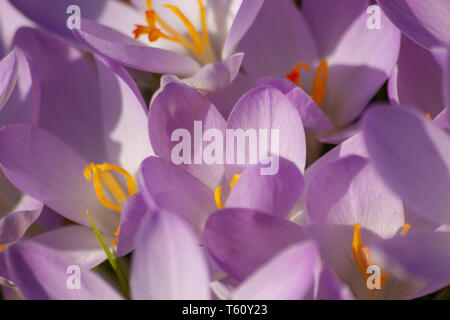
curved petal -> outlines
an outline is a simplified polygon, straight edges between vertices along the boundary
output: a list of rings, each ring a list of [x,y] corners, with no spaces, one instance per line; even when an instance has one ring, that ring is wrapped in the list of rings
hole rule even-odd
[[[0,111],[6,103],[10,96],[14,88],[17,78],[18,74],[17,57],[15,51],[11,51],[9,54],[0,61]]]
[[[107,259],[106,254],[100,244],[93,230],[83,226],[69,226],[60,228],[47,232],[28,241],[44,247],[49,250],[51,250],[60,258],[67,262],[68,264],[77,265],[83,268],[91,269]],[[112,234],[104,234],[103,236],[107,244],[111,244],[114,238],[113,238]]]
[[[205,222],[208,216],[217,209],[214,200],[214,192],[203,183],[189,173],[165,160],[151,157],[143,161],[140,173],[139,180],[143,196],[150,208],[155,209],[167,210],[184,216],[186,220],[193,224],[197,230],[202,230]]]
[[[83,170],[89,164],[58,138],[47,131],[27,125],[16,124],[3,127],[0,131],[0,163],[5,174],[11,182],[23,192],[42,202],[70,220],[89,226],[90,224],[85,213],[88,209],[100,229],[110,234],[114,233],[119,221],[119,217],[101,206],[90,184],[83,176]]]
[[[382,9],[392,22],[406,35],[419,44],[429,49],[440,46],[450,46],[450,29],[447,27],[450,20],[450,3],[446,0],[424,0],[420,1],[408,0],[377,0]]]
[[[232,277],[242,280],[251,274],[284,248],[296,242],[306,239],[307,235],[305,230],[301,227],[284,219],[279,218],[253,210],[247,209],[240,209],[226,208],[211,215],[206,224],[204,234],[204,239],[206,246],[220,266]]]
[[[155,73],[164,73],[175,74],[181,76],[189,76],[198,71],[200,66],[197,62],[190,58],[168,50],[152,47],[144,46],[139,42],[112,29],[92,21],[86,19],[82,19],[82,26],[80,30],[74,30],[75,36],[85,45],[95,52],[109,58],[118,63],[128,67]]]
[[[43,300],[82,300],[121,299],[120,295],[108,284],[100,277],[87,269],[78,266],[80,274],[80,289],[70,289],[68,285],[70,280],[71,275],[75,272],[70,270],[71,263],[62,259],[52,250],[39,245],[29,242],[14,245],[8,248],[6,252],[6,265],[11,275],[11,279],[18,287],[20,291],[26,299]]]
[[[254,209],[263,212],[274,215],[280,218],[285,218],[297,202],[303,191],[304,184],[303,177],[301,173],[295,164],[283,158],[279,158],[279,169],[277,173],[273,175],[261,175],[262,165],[254,165],[247,168],[234,186],[226,202],[226,206],[230,207]]]
[[[244,36],[251,26],[258,14],[265,0],[255,0],[253,1],[242,1],[231,26],[226,39],[222,52],[222,58],[224,59],[228,57],[235,51],[236,47],[240,41]]]
[[[210,296],[208,267],[206,260],[195,236],[188,225],[175,215],[167,212],[160,212],[153,215],[147,220],[139,236],[138,244],[132,262],[131,294],[134,299],[168,299],[181,300],[188,299],[207,300]]]
[[[450,222],[450,215],[448,211],[450,207],[450,199],[447,194],[450,189],[450,137],[443,131],[436,127],[424,117],[402,108],[393,108],[377,107],[368,112],[364,121],[364,133],[367,149],[376,169],[390,187],[401,196],[407,205],[424,218],[439,224]]]
[[[238,53],[225,60],[215,63],[209,64],[203,67],[191,77],[182,80],[184,83],[200,91],[213,92],[225,88],[231,84],[238,74],[244,57],[244,53]]]
[[[289,0],[269,0],[264,3],[252,25],[240,42],[237,49],[245,53],[245,58],[243,66],[249,77],[254,80],[267,76],[276,77],[283,77],[292,70],[295,65],[302,61],[308,63],[315,62],[318,58],[317,48],[312,34],[303,16],[295,5],[293,1]],[[304,79],[313,77],[307,73]]]
[[[219,157],[217,164],[205,164],[204,159],[204,151],[209,144],[202,136],[208,131],[213,130],[219,135],[218,139],[222,138],[225,130],[225,121],[213,104],[194,89],[179,83],[173,82],[165,85],[153,99],[150,108],[148,129],[151,142],[156,155],[166,160],[174,162],[209,186],[214,191],[222,178],[224,160]],[[187,144],[183,151],[183,158],[179,157],[180,151],[176,154],[176,147]],[[182,159],[175,160],[175,156]],[[181,131],[180,136],[175,135]]]
[[[327,58],[329,66],[329,73],[323,110],[337,127],[346,125],[359,116],[370,100],[389,77],[397,61],[400,45],[400,33],[382,13],[381,16],[381,29],[370,30],[366,25],[368,15],[364,10],[343,35],[333,52]]]
[[[27,207],[16,210],[0,219],[0,243],[5,244],[12,243],[17,241],[24,235],[27,230],[36,220],[39,216],[41,212],[42,208],[42,204],[35,200],[25,196],[23,196],[30,199],[21,207]],[[22,202],[26,202],[23,199]]]
[[[320,263],[320,257],[317,246],[311,242],[307,242],[290,246],[268,262],[241,284],[233,294],[233,299],[240,300],[294,300],[303,299],[314,283],[314,272]]]
[[[121,213],[120,232],[117,241],[117,255],[120,257],[129,253],[136,248],[137,236],[139,233],[143,221],[151,212],[145,201],[144,196],[139,192],[127,200],[124,205]]]
[[[112,28],[131,37],[136,23],[145,22],[144,17],[141,13],[130,6],[126,5],[120,1],[99,0],[95,1],[87,0],[61,0],[56,2],[51,0],[38,0],[34,1],[20,0],[9,0],[13,5],[24,14],[41,26],[65,38],[70,41],[74,40],[73,34],[67,26],[67,21],[73,12],[67,13],[69,6],[76,5],[80,8],[80,15],[84,18],[96,21],[96,22]]]
[[[421,47],[406,37],[402,37],[397,73],[394,78],[391,75],[390,85],[395,87],[394,91],[395,95],[390,94],[390,98],[400,105],[405,105],[415,107],[423,113],[427,113],[433,118],[441,112],[444,108],[444,96],[442,84],[443,72],[441,68],[433,56],[431,52]]]
[[[232,129],[236,133],[240,130],[246,133],[250,130],[256,132],[259,148],[259,153],[258,161],[263,162],[263,158],[269,156],[266,152],[270,151],[270,158],[279,157],[283,157],[295,163],[301,172],[305,171],[306,151],[305,133],[300,115],[296,108],[288,98],[281,92],[275,88],[265,87],[260,87],[252,90],[245,95],[238,101],[230,115],[227,124],[227,130]],[[234,145],[235,152],[233,161],[227,161],[227,174],[230,178],[233,173],[240,173],[246,165],[251,164],[253,154],[256,143],[249,138],[249,142],[244,144],[236,143],[236,139],[231,136],[231,141],[227,138],[227,144]],[[240,154],[246,155],[245,164],[239,164],[235,157]],[[265,144],[266,150],[265,154],[261,154]],[[262,129],[266,133],[265,137],[262,133]]]
[[[325,57],[331,53],[340,40],[342,36],[356,19],[365,11],[369,4],[369,0],[345,0],[341,1],[327,0],[304,0],[302,3],[302,12],[310,27],[315,39],[320,52],[320,56]]]

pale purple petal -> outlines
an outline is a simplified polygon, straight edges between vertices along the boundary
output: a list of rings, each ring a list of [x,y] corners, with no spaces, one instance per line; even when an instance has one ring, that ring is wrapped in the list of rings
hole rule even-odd
[[[39,245],[30,243],[15,244],[6,250],[6,264],[11,276],[11,280],[17,285],[20,291],[26,299],[41,300],[82,300],[121,299],[120,295],[106,282],[101,278],[87,269],[80,267],[81,277],[80,276],[81,286],[79,290],[69,289],[68,284],[69,278],[74,271],[69,270],[71,263],[60,258],[54,251]]]
[[[312,242],[301,242],[303,243],[293,245],[283,251],[273,258],[242,283],[233,294],[233,299],[242,300],[294,300],[303,299],[314,283],[314,271],[320,263],[320,257],[317,246]]]
[[[210,216],[206,224],[204,234],[204,238],[208,249],[221,267],[231,276],[240,280],[244,279],[275,255],[281,250],[294,243],[306,239],[307,235],[305,230],[301,227],[289,221],[256,211],[247,209],[228,208],[219,211]]]
[[[450,3],[446,0],[423,0],[419,1],[411,0],[377,0],[377,1],[390,20],[406,35],[419,44],[429,49],[440,46],[450,46],[450,29],[448,25],[450,20]]]
[[[14,88],[18,75],[17,56],[15,51],[11,51],[9,54],[0,61],[0,111],[6,103],[10,96]]]
[[[390,187],[401,196],[405,203],[424,218],[437,223],[450,223],[450,216],[448,209],[450,205],[450,199],[447,194],[450,189],[450,138],[447,134],[420,115],[402,108],[377,107],[368,112],[364,122],[364,135],[367,148],[376,169]]]
[[[169,299],[181,300],[188,299],[205,300],[210,298],[209,277],[207,262],[196,238],[189,225],[176,215],[166,212],[161,212],[153,215],[147,220],[139,236],[138,244],[132,262],[131,294],[134,299]]]

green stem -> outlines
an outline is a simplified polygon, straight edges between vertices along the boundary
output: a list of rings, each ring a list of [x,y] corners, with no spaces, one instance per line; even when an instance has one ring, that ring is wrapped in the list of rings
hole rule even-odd
[[[122,292],[127,300],[129,298],[129,294],[128,283],[126,278],[123,272],[119,262],[115,254],[111,251],[109,247],[106,243],[100,231],[96,225],[89,212],[90,211],[86,211],[86,213],[90,222],[94,232],[101,245],[107,256],[109,262],[116,274],[122,291]]]

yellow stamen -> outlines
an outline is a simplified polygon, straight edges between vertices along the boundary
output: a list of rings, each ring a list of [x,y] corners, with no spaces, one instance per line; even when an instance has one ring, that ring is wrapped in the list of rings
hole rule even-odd
[[[234,174],[234,175],[231,182],[230,183],[230,189],[232,190],[234,187],[236,183],[237,183],[241,176],[240,174]]]
[[[369,248],[363,247],[363,243],[362,238],[360,233],[361,225],[358,223],[354,225],[354,231],[352,247],[353,255],[354,260],[360,272],[366,281],[370,275],[366,273],[369,266],[374,264],[371,258],[371,252]],[[382,272],[380,282],[382,288],[387,280],[387,275]]]
[[[214,194],[215,202],[218,209],[223,209],[224,207],[224,206],[221,200],[221,196],[222,186],[218,186],[215,191]]]
[[[432,121],[432,117],[431,117],[430,113],[425,113],[424,115],[427,120]]]
[[[93,185],[98,199],[102,205],[109,209],[116,211],[120,213],[124,202],[136,193],[136,186],[133,178],[127,171],[120,167],[106,163],[98,165],[92,163],[85,168],[83,173],[88,182],[93,181]],[[124,176],[126,180],[128,191],[127,195],[123,190],[110,171],[114,171]],[[106,198],[104,191],[104,186],[110,192],[114,199],[115,203]],[[114,236],[118,237],[120,230],[120,224]],[[118,241],[114,240],[113,244],[116,245]]]
[[[153,9],[151,0],[146,0],[147,5],[146,18],[147,26],[137,25],[133,33],[136,39],[144,34],[148,35],[149,41],[154,42],[161,38],[175,42],[183,46],[189,50],[204,64],[205,64],[215,61],[215,58],[211,48],[207,26],[205,7],[202,0],[198,0],[202,27],[202,38],[191,22],[177,6],[168,4],[165,4],[164,7],[170,10],[179,18],[186,28],[190,36],[191,40],[187,37],[177,31],[161,18]],[[162,29],[156,28],[157,23]]]
[[[0,252],[4,252],[2,251],[7,250],[5,249],[9,246],[6,244],[0,244]]]
[[[407,234],[411,227],[407,222],[403,227],[402,233],[401,234],[402,236],[407,235]]]
[[[322,60],[318,66],[316,70],[313,86],[310,96],[316,103],[320,107],[324,104],[326,90],[329,74],[329,72],[327,60]],[[310,69],[308,64],[301,62],[296,65],[291,71],[290,73],[286,74],[286,78],[288,79],[300,87],[302,87],[301,82],[300,73],[302,66],[308,73]]]

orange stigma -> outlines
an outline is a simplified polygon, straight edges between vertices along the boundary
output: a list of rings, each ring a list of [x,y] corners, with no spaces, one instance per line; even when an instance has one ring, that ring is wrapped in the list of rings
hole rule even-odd
[[[92,163],[85,168],[83,174],[88,181],[93,181],[94,189],[98,199],[103,206],[114,211],[121,213],[123,203],[130,197],[136,193],[136,186],[133,178],[127,171],[120,167],[106,163],[99,165]],[[128,190],[128,194],[125,193],[122,188],[114,177],[109,171],[114,171],[124,176],[126,180]],[[115,202],[109,200],[104,193],[104,185],[114,199]],[[120,225],[119,225],[114,235],[117,239],[120,231]],[[117,246],[117,240],[115,239],[112,244]]]
[[[214,197],[216,205],[218,209],[223,209],[224,207],[224,205],[221,199],[222,186],[219,185],[216,189],[214,193]],[[237,183],[241,176],[240,174],[234,174],[231,182],[230,183],[230,191],[233,190],[234,187],[236,183]]]
[[[189,38],[172,27],[157,14],[153,9],[151,0],[146,0],[148,10],[145,13],[147,25],[146,26],[137,24],[133,32],[135,38],[138,39],[142,35],[147,34],[150,42],[155,42],[162,38],[176,43],[188,49],[201,63],[206,64],[216,61],[214,54],[211,47],[208,33],[205,8],[202,0],[197,0],[200,13],[202,29],[202,34],[201,36],[192,23],[176,5],[165,4],[164,7],[170,10],[179,18],[186,28],[189,35]]]
[[[327,60],[322,60],[318,66],[316,70],[312,91],[310,96],[320,108],[323,104],[325,99],[325,95],[329,74],[328,64]],[[286,74],[286,78],[296,84],[297,86],[302,87],[301,82],[300,72],[302,67],[309,73],[310,67],[307,63],[301,62],[296,65],[291,71],[290,73]]]

